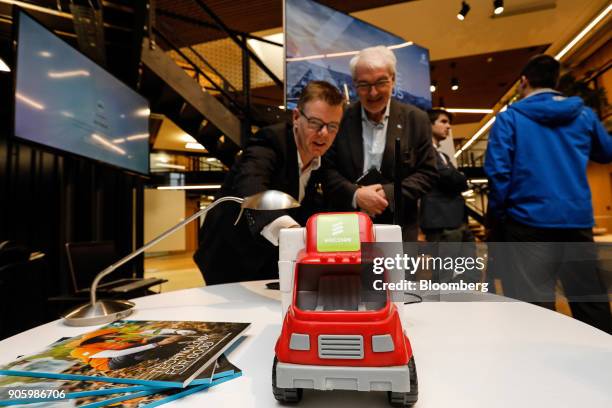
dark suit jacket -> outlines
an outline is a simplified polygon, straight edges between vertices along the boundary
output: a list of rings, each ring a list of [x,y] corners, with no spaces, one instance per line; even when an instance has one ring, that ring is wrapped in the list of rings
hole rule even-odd
[[[260,234],[262,228],[284,213],[291,216],[303,226],[308,217],[322,207],[322,196],[317,193],[317,186],[320,182],[320,171],[313,171],[305,192],[305,196],[300,207],[291,210],[265,211],[246,210],[238,224],[234,226],[240,208],[239,204],[231,202],[221,204],[209,212],[201,229],[199,248],[194,255],[194,259],[202,272],[207,284],[213,284],[250,280],[278,278],[278,247],[274,246]],[[231,169],[223,185],[219,196],[231,196],[245,197],[270,189],[280,190],[298,199],[299,191],[299,176],[297,150],[291,125],[283,123],[262,129],[250,139],[241,157]]]
[[[431,140],[431,125],[426,113],[414,106],[391,99],[385,147],[381,167],[382,176],[390,182],[383,185],[390,209],[374,219],[375,223],[392,223],[394,207],[394,172],[395,140],[398,136],[401,141],[402,172],[400,176],[402,180],[404,223],[403,228],[412,230],[410,238],[416,240],[417,210],[417,200],[430,189],[437,177],[435,162],[435,153]],[[333,145],[324,157],[323,163],[324,171],[324,191],[326,198],[335,211],[356,211],[351,206],[354,193],[358,187],[355,182],[363,173],[364,156],[362,130],[361,105],[359,101],[349,107],[344,114],[339,132]]]
[[[434,185],[431,191],[422,197],[420,208],[420,225],[422,229],[452,229],[460,227],[465,221],[466,216],[465,211],[465,202],[460,193],[468,189],[466,177],[451,164],[449,156],[445,155],[448,164],[445,164],[439,154],[436,154],[436,163],[439,175],[439,179]]]

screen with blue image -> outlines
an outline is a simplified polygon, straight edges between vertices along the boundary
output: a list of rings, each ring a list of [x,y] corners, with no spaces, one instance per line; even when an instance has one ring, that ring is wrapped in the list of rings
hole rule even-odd
[[[400,101],[413,104],[423,109],[431,109],[429,53],[427,49],[407,41],[360,20],[310,0],[285,0],[286,101],[287,108],[294,108],[300,93],[306,84],[313,80],[325,80],[337,86],[343,93],[347,92],[351,101],[357,100],[356,90],[353,86],[349,66],[350,59],[361,49],[379,45],[383,45],[392,49],[397,59],[396,83],[392,95]]]
[[[107,163],[136,172],[146,174],[149,170],[149,105],[148,101],[24,13],[20,11],[18,18],[17,66],[15,92],[15,133],[17,137]]]

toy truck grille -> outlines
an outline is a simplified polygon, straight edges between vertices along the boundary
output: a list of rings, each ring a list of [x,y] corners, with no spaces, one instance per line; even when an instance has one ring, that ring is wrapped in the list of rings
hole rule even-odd
[[[364,355],[363,336],[357,335],[318,335],[318,350],[319,358],[324,359],[363,359]]]

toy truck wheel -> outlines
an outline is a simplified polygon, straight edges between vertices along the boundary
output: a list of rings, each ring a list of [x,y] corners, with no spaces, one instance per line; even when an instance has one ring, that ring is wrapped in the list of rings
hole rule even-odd
[[[399,392],[388,392],[388,399],[391,406],[398,407],[411,407],[417,402],[418,398],[418,381],[414,359],[413,356],[409,361],[408,365],[410,377],[410,391],[405,393]]]
[[[302,397],[303,389],[299,388],[279,388],[275,385],[277,384],[276,377],[277,358],[275,356],[272,369],[272,388],[275,399],[282,403],[298,403]]]

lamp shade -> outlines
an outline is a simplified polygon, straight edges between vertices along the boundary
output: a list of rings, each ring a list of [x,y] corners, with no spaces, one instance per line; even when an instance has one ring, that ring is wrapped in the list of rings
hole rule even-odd
[[[299,207],[300,204],[291,196],[283,192],[276,190],[268,190],[245,198],[241,206],[243,209],[264,210],[279,210]]]

